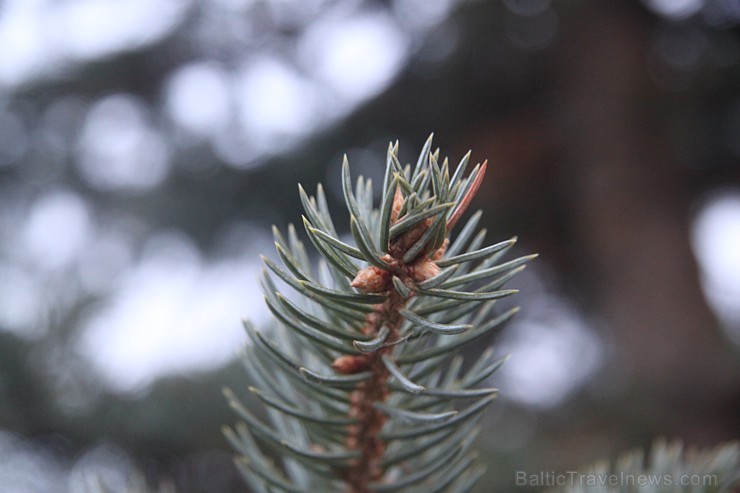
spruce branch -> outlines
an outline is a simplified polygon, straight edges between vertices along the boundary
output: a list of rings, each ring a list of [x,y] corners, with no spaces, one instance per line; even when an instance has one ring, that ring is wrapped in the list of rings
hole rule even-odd
[[[249,390],[264,404],[268,424],[239,402],[234,392],[226,391],[227,400],[245,422],[224,433],[241,456],[236,465],[256,492],[365,492],[468,491],[482,473],[470,448],[483,411],[495,397],[497,389],[477,387],[502,365],[503,359],[493,360],[493,351],[486,351],[465,370],[458,349],[499,329],[518,309],[494,315],[495,300],[517,292],[503,287],[534,255],[500,262],[516,238],[484,247],[485,229],[476,233],[480,212],[473,214],[453,241],[449,236],[482,186],[488,162],[476,166],[465,176],[470,157],[467,153],[451,176],[448,159],[441,162],[429,136],[415,165],[400,165],[397,142],[389,145],[380,204],[373,206],[372,182],[360,177],[353,183],[346,155],[342,165],[342,190],[349,214],[353,245],[339,238],[321,186],[312,197],[299,185],[306,235],[321,257],[315,270],[293,226],[285,237],[275,229],[275,246],[283,266],[266,259],[262,282],[266,302],[278,323],[268,336],[245,323],[250,340],[242,358],[253,385]],[[280,293],[277,280],[290,289]]]
[[[737,492],[740,487],[740,443],[736,441],[722,444],[705,449],[685,448],[680,440],[657,439],[647,453],[639,448],[623,454],[612,464],[603,460],[581,469],[578,473],[570,475],[570,479],[565,486],[550,490],[549,493],[728,493]]]

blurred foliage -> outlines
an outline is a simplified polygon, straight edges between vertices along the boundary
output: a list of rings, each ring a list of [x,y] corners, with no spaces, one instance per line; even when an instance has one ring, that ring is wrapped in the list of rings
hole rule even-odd
[[[623,455],[612,465],[606,462],[600,462],[579,471],[583,476],[568,483],[576,483],[554,491],[561,491],[565,493],[630,492],[688,492],[695,493],[730,492],[735,490],[740,479],[740,445],[734,443],[719,445],[713,448],[698,450],[685,450],[679,441],[669,443],[660,439],[654,443],[646,461],[645,452],[638,449]]]

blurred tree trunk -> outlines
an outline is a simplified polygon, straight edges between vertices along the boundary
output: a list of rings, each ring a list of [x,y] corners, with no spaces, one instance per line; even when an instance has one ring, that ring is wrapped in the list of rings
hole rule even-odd
[[[575,233],[583,249],[584,270],[600,298],[591,300],[617,338],[619,371],[631,372],[631,387],[637,391],[659,392],[658,400],[706,399],[720,395],[737,381],[727,363],[729,350],[718,331],[718,325],[701,292],[696,263],[689,244],[689,172],[672,157],[665,133],[677,105],[665,104],[670,96],[660,91],[649,79],[647,65],[649,22],[633,9],[628,15],[588,4],[567,21],[577,24],[566,31],[560,66],[559,88],[566,94],[567,111],[566,147],[574,182]]]

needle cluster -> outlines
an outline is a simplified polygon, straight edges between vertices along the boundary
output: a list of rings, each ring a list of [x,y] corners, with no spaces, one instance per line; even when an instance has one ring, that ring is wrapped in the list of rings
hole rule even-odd
[[[255,386],[249,389],[264,405],[267,419],[260,419],[227,389],[228,401],[244,421],[232,429],[225,429],[226,436],[240,455],[236,463],[252,488],[260,492],[467,492],[481,475],[472,447],[483,410],[496,397],[496,388],[482,387],[505,359],[494,359],[490,348],[466,366],[458,352],[463,346],[491,335],[516,313],[517,308],[498,313],[495,301],[517,292],[503,287],[534,255],[501,261],[516,238],[486,246],[484,229],[478,230],[480,212],[472,214],[452,242],[450,236],[481,186],[487,167],[486,161],[468,170],[469,152],[452,172],[447,158],[440,163],[439,150],[433,151],[430,135],[415,165],[400,165],[397,143],[389,146],[380,203],[374,208],[372,182],[360,177],[353,183],[346,156],[342,168],[343,193],[350,216],[351,241],[340,238],[320,184],[314,197],[298,187],[305,213],[302,226],[321,259],[315,269],[294,227],[290,226],[285,237],[275,228],[275,244],[282,266],[266,258],[262,282],[266,302],[278,324],[266,334],[245,323],[250,339],[242,359]]]

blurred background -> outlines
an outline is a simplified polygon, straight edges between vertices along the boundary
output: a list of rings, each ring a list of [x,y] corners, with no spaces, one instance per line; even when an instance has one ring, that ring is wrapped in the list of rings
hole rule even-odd
[[[514,491],[515,471],[567,470],[664,437],[681,438],[688,445],[707,446],[738,437],[740,396],[740,8],[738,0],[211,0],[3,0],[0,9],[0,492],[80,492],[93,472],[117,491],[134,469],[142,472],[151,485],[170,484],[182,493],[244,491],[219,427],[235,420],[221,396],[221,387],[243,388],[248,382],[234,356],[246,339],[239,320],[247,317],[263,328],[269,319],[258,290],[259,254],[274,255],[269,227],[299,221],[298,181],[311,190],[322,180],[338,209],[340,153],[347,152],[355,174],[380,177],[389,140],[400,139],[401,161],[413,161],[429,132],[454,163],[470,148],[475,162],[488,158],[493,165],[475,205],[483,209],[491,243],[519,235],[518,253],[540,252],[540,258],[514,282],[523,311],[492,344],[513,357],[491,381],[502,393],[485,418],[478,448],[489,468],[477,491]]]

